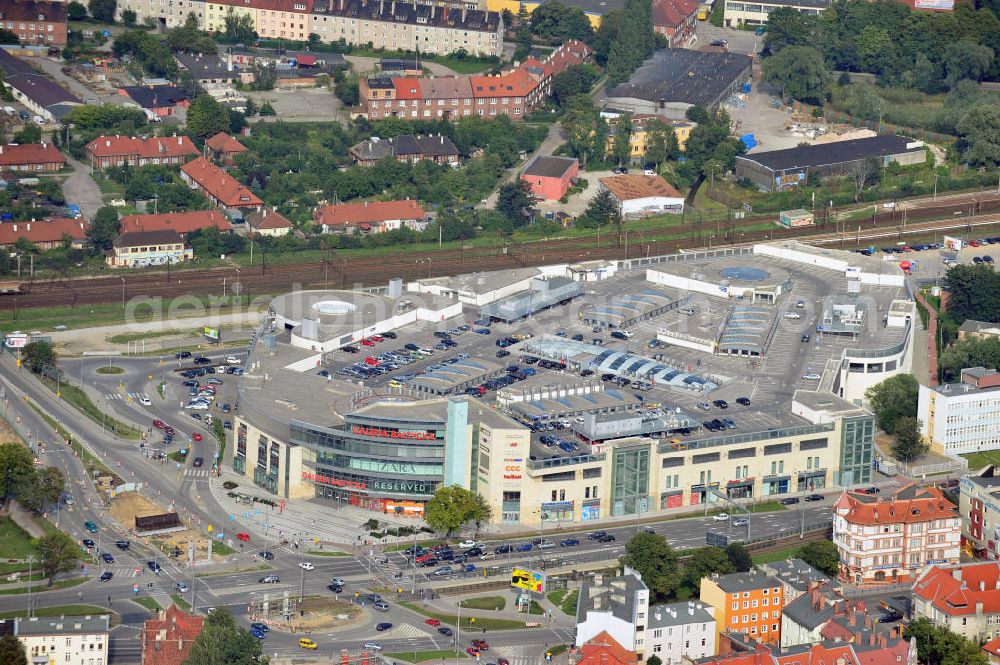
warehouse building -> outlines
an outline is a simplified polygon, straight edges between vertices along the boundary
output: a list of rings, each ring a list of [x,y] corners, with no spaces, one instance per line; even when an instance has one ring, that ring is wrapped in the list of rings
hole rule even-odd
[[[874,159],[884,168],[894,161],[901,165],[921,164],[925,159],[925,147],[922,141],[894,135],[883,135],[872,137],[833,142],[744,155],[736,158],[736,179],[748,179],[763,191],[770,192],[787,190],[805,183],[813,173],[822,178],[847,176],[865,160]]]
[[[656,114],[671,120],[684,120],[688,109],[697,105],[714,110],[750,80],[752,59],[743,54],[706,52],[680,48],[670,48],[657,51],[636,70],[628,81],[617,86],[608,93],[607,103],[617,109],[635,114]]]
[[[483,307],[480,311],[481,317],[508,323],[524,319],[531,315],[554,306],[565,304],[582,294],[582,289],[579,283],[566,277],[553,276],[545,278],[540,277],[531,279],[529,290],[506,298]]]
[[[682,214],[684,209],[684,197],[669,183],[659,175],[626,174],[602,178],[600,183],[611,193],[618,205],[620,214],[623,219],[630,220],[648,216],[664,214]]]

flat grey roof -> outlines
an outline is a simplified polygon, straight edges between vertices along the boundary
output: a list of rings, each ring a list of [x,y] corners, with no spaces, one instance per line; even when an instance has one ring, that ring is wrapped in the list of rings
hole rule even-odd
[[[824,143],[758,153],[737,157],[738,160],[756,163],[772,171],[817,167],[844,163],[872,157],[880,157],[924,150],[923,143],[907,137],[890,135],[879,136]]]
[[[41,617],[21,618],[17,620],[17,635],[87,634],[107,632],[109,628],[109,615],[88,615],[80,616]]]
[[[696,623],[707,623],[715,620],[711,606],[704,604],[699,601],[686,601],[676,603],[655,605],[649,607],[647,629],[652,629]]]
[[[717,53],[678,48],[669,48],[658,51],[641,65],[627,82],[618,85],[608,93],[608,98],[634,98],[654,102],[677,103],[710,106],[731,86],[749,71],[752,61],[749,56],[735,53]]]

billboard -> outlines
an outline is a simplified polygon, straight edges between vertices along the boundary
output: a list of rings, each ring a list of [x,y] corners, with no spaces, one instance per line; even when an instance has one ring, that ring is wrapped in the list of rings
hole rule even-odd
[[[26,334],[16,333],[12,333],[5,336],[5,345],[9,348],[21,348],[27,345],[28,341],[28,338]]]
[[[943,244],[946,249],[956,251],[963,249],[964,244],[963,240],[958,238],[947,236],[943,236]]]
[[[954,0],[915,0],[914,5],[914,9],[924,9],[942,11],[952,11],[954,8]]]
[[[216,342],[220,341],[220,333],[218,329],[207,327],[203,327],[203,334],[206,339]]]
[[[512,571],[511,586],[540,593],[544,593],[545,589],[545,575],[543,574],[515,567]]]

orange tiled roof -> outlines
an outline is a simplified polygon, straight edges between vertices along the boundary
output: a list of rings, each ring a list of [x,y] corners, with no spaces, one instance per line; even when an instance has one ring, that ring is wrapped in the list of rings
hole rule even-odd
[[[186,156],[199,154],[198,149],[187,136],[165,137],[150,137],[144,138],[113,136],[101,136],[90,142],[87,147],[88,151],[98,157],[106,157],[124,155],[137,155],[142,158]]]
[[[215,152],[236,153],[246,152],[247,148],[236,139],[225,132],[220,132],[213,136],[206,141],[206,145]]]
[[[695,13],[698,7],[697,0],[654,0],[652,7],[652,21],[654,26],[673,27],[677,27],[681,25]]]
[[[1000,637],[998,637],[985,643],[981,648],[988,653],[998,656],[1000,656]]]
[[[473,97],[478,98],[501,97],[525,97],[538,85],[524,69],[517,69],[512,71],[495,76],[472,76],[471,81]]]
[[[215,226],[222,232],[229,232],[232,227],[225,215],[218,211],[197,211],[131,215],[123,217],[121,223],[121,233],[141,231],[173,230],[182,235],[193,231]]]
[[[66,159],[58,149],[50,143],[43,142],[35,144],[16,144],[0,145],[0,168],[22,165],[35,164],[65,163]]]
[[[316,210],[315,215],[315,222],[332,226],[345,226],[369,223],[376,223],[393,220],[423,219],[426,215],[425,210],[414,200],[383,202],[368,202],[352,204],[326,205]]]
[[[393,79],[393,83],[395,90],[395,96],[397,100],[412,100],[421,99],[421,79],[414,77],[398,77]]]
[[[180,665],[187,660],[194,642],[203,630],[204,618],[185,613],[172,604],[167,610],[160,612],[159,617],[144,621],[142,637],[142,665]]]
[[[914,594],[929,602],[940,611],[951,616],[972,615],[976,614],[977,603],[982,603],[984,613],[1000,613],[1000,562],[984,562],[949,567],[935,566],[926,571],[917,581],[914,587]]]
[[[236,180],[222,169],[216,166],[202,156],[181,166],[181,171],[186,174],[207,193],[227,207],[252,207],[264,204],[251,190]]]
[[[636,654],[627,650],[621,645],[606,631],[602,631],[586,643],[580,649],[581,655],[580,664],[585,665],[592,663],[606,663],[610,660],[618,663],[634,665],[637,661]]]
[[[41,221],[23,222],[6,222],[0,223],[0,245],[13,245],[18,239],[22,237],[34,243],[52,243],[61,241],[67,235],[76,240],[82,240],[85,236],[89,224],[82,219],[73,219],[58,218]]]
[[[838,498],[833,507],[836,514],[845,518],[849,523],[867,525],[907,523],[919,523],[958,516],[955,505],[946,499],[937,487],[920,487],[912,484],[898,489],[889,501],[863,493],[845,492]]]

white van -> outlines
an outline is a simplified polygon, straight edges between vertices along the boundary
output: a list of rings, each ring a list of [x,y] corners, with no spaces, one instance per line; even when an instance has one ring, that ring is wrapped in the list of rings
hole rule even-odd
[[[14,116],[16,112],[16,110],[11,106],[4,106],[3,109],[4,113],[9,116]]]

